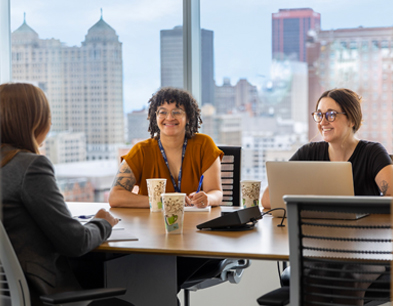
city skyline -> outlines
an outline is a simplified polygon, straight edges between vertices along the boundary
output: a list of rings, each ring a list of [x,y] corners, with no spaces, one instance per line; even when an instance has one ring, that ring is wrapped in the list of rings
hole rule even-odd
[[[87,30],[100,19],[100,8],[103,8],[104,20],[115,29],[123,45],[124,75],[124,108],[126,113],[143,107],[151,96],[160,86],[160,57],[159,40],[160,30],[172,28],[182,23],[182,1],[168,0],[163,3],[159,1],[151,1],[144,3],[133,1],[110,3],[106,1],[84,2],[53,3],[44,1],[31,3],[26,1],[11,1],[11,26],[12,32],[23,23],[23,11],[27,14],[27,23],[39,34],[41,39],[57,38],[69,46],[80,45]],[[234,84],[241,78],[247,78],[252,84],[260,86],[265,76],[269,75],[271,59],[271,14],[277,12],[281,8],[299,8],[308,7],[321,14],[321,30],[344,28],[392,26],[390,14],[393,8],[393,4],[382,0],[370,1],[358,1],[354,7],[352,1],[328,1],[324,0],[314,1],[277,1],[273,4],[263,1],[246,0],[240,8],[234,0],[222,2],[211,2],[203,0],[201,4],[201,27],[211,29],[214,33],[215,78],[217,85],[221,85],[224,77],[229,77]],[[68,22],[67,14],[73,16],[73,22]]]

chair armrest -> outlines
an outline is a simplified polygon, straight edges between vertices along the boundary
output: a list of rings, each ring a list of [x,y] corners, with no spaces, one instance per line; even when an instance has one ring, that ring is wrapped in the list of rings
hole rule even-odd
[[[76,291],[61,292],[56,294],[40,296],[41,300],[46,304],[57,304],[74,302],[107,298],[123,295],[127,292],[125,288],[98,288],[100,289],[95,289]]]
[[[259,305],[268,306],[281,306],[288,305],[289,303],[289,287],[285,286],[270,292],[264,295],[257,299],[257,301]]]
[[[282,286],[289,286],[290,284],[290,266],[286,267],[288,268],[285,268],[281,275],[280,282],[281,282]]]

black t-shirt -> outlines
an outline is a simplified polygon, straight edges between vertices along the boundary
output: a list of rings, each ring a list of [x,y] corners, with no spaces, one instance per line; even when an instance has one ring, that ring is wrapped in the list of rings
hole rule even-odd
[[[354,184],[354,191],[355,195],[381,195],[380,191],[375,181],[376,174],[386,166],[392,163],[391,159],[385,148],[379,143],[360,140],[352,155],[348,161],[352,163],[352,168]],[[301,147],[297,151],[290,159],[292,161],[330,161],[328,151],[328,143],[323,141],[321,142],[312,142]],[[324,176],[322,172],[320,176]]]

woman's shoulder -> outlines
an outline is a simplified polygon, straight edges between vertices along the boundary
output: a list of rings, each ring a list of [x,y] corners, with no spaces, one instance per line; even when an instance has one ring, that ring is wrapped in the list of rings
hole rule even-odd
[[[201,149],[210,151],[211,150],[218,150],[218,148],[213,139],[209,136],[205,134],[197,133],[192,138],[188,140],[188,145],[189,143],[191,147],[200,147]]]
[[[196,133],[189,141],[193,142],[197,144],[208,144],[206,143],[214,144],[214,143],[213,139],[209,136],[205,134],[200,133]]]
[[[359,140],[358,146],[357,147],[359,148],[359,152],[366,152],[367,154],[384,152],[384,153],[388,154],[386,149],[381,143],[377,142],[370,141],[364,140]]]
[[[22,165],[20,164],[26,165],[35,164],[52,165],[49,159],[44,155],[42,155],[30,152],[24,151],[19,151],[11,161],[10,163],[15,164],[13,163],[17,164]]]
[[[153,138],[150,138],[139,142],[132,146],[128,153],[122,156],[122,159],[126,159],[128,161],[138,156],[142,157],[141,156],[154,154],[154,150],[159,150],[157,143],[157,140]]]
[[[158,142],[157,141],[157,140],[153,138],[149,138],[147,139],[146,139],[135,144],[133,147],[148,147]]]
[[[16,154],[15,156],[3,169],[4,172],[10,171],[14,173],[18,173],[22,175],[29,172],[45,173],[46,172],[53,174],[54,170],[53,166],[50,160],[46,156],[29,152],[21,151]]]
[[[135,152],[141,150],[148,150],[152,148],[157,144],[157,140],[153,138],[150,138],[139,142],[132,146],[130,152]]]

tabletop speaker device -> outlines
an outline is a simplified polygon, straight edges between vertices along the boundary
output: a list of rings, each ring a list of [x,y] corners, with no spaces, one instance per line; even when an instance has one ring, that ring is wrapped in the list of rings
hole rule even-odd
[[[232,212],[223,212],[221,216],[196,226],[199,229],[205,229],[231,231],[238,231],[252,229],[255,225],[258,220],[262,219],[262,215],[258,206],[242,209]]]

